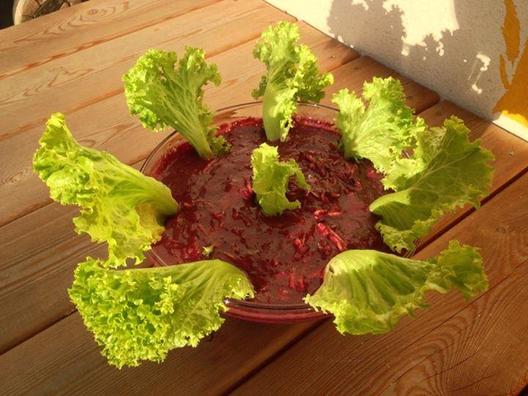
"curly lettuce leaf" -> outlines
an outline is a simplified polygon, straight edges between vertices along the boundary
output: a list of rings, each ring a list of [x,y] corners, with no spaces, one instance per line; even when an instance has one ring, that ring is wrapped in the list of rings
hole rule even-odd
[[[399,80],[391,78],[375,78],[370,82],[364,84],[363,91],[363,99],[368,103],[367,107],[355,93],[351,93],[346,89],[342,89],[333,96],[333,101],[339,108],[336,124],[342,135],[340,144],[346,158],[355,160],[366,158],[370,160],[378,171],[385,174],[389,174],[396,163],[401,161],[404,165],[406,161],[403,155],[405,149],[413,146],[417,135],[426,129],[423,119],[413,117],[413,111],[405,103],[405,97],[402,85]],[[390,177],[385,177],[382,181],[386,189],[395,187]],[[409,170],[413,169],[412,165]]]
[[[94,335],[96,342],[103,347],[102,354],[108,359],[109,363],[120,368],[124,366],[137,366],[144,360],[161,362],[171,349],[187,346],[197,346],[200,340],[218,329],[225,320],[219,315],[227,309],[224,300],[228,298],[241,299],[253,296],[253,288],[245,274],[234,266],[219,260],[208,260],[166,267],[158,267],[143,269],[113,270],[104,269],[101,261],[88,257],[75,271],[73,284],[69,290],[69,295],[82,317],[86,326]]]
[[[108,265],[116,267],[125,263],[128,257],[138,263],[144,259],[144,252],[149,249],[151,244],[159,240],[164,229],[163,224],[164,218],[177,212],[179,206],[172,197],[170,190],[160,182],[121,162],[111,154],[82,146],[74,139],[65,122],[64,115],[55,112],[47,122],[46,129],[40,140],[40,147],[34,155],[33,169],[48,186],[51,198],[64,205],[79,205],[81,214],[73,220],[78,233],[85,232],[96,242],[107,242],[109,251]]]
[[[305,296],[305,301],[317,310],[332,313],[335,318],[334,322],[339,332],[358,335],[367,333],[378,334],[391,330],[402,316],[413,313],[416,308],[426,307],[425,293],[432,289],[444,294],[450,289],[458,289],[467,299],[486,290],[489,285],[484,271],[482,259],[477,249],[466,245],[462,245],[457,241],[451,241],[448,248],[434,258],[426,260],[414,260],[373,250],[350,250],[339,254],[332,259],[327,266],[323,283],[319,289],[312,295]]]
[[[215,135],[216,128],[212,122],[212,116],[203,103],[203,87],[209,82],[219,85],[221,79],[215,64],[206,64],[204,51],[200,49],[187,47],[184,56],[178,61],[176,53],[153,49],[148,50],[123,77],[127,102],[131,114],[136,115],[144,126],[154,131],[158,131],[170,126],[179,132],[196,150],[200,157],[209,159],[226,151],[228,147],[224,137]]]
[[[453,117],[445,121],[443,127],[421,132],[418,136],[416,148],[410,160],[420,172],[408,178],[406,167],[399,173],[396,165],[393,176],[398,186],[398,191],[380,197],[371,204],[369,209],[381,218],[376,227],[381,233],[386,244],[399,253],[403,250],[414,251],[415,241],[429,232],[433,224],[444,214],[468,203],[478,208],[480,199],[486,196],[490,188],[493,168],[489,164],[493,159],[491,152],[481,147],[479,141],[470,142],[468,137],[469,131],[460,119]]]
[[[252,170],[252,188],[256,194],[257,200],[264,214],[270,216],[279,215],[287,209],[295,209],[300,207],[299,200],[289,201],[286,195],[290,178],[294,176],[298,187],[308,191],[310,187],[306,181],[304,175],[295,160],[291,159],[287,161],[279,161],[278,148],[264,143],[252,152],[251,160]]]
[[[299,32],[297,25],[287,22],[280,22],[263,32],[254,50],[254,56],[265,64],[268,72],[261,79],[259,87],[252,92],[253,98],[263,97],[263,120],[266,134],[268,141],[285,140],[292,123],[297,101],[312,102],[319,102],[324,95],[324,89],[333,82],[333,76],[329,73],[320,73],[317,67],[317,59],[306,45],[298,44]]]

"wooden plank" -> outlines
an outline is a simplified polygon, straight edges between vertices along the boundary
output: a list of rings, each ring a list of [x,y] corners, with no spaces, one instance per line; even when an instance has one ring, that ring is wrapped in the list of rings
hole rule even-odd
[[[146,363],[139,367],[119,370],[108,365],[100,353],[91,336],[85,329],[79,315],[75,313],[40,333],[28,341],[0,356],[0,370],[2,377],[0,384],[0,395],[17,394],[168,394],[176,392],[183,395],[222,394],[241,378],[260,366],[268,357],[273,355],[306,332],[314,323],[278,326],[257,324],[229,319],[210,341],[205,340],[196,348],[186,348],[170,352],[164,364]]]
[[[29,69],[100,44],[157,24],[203,7],[210,5],[220,0],[181,0],[177,1],[163,0],[145,0],[133,2],[122,0],[93,0],[88,3],[82,4],[40,17],[38,21],[29,21],[23,24],[4,29],[0,33],[0,53],[9,53],[9,56],[0,56],[0,80]]]
[[[444,379],[455,378],[454,387],[468,386],[466,394],[477,394],[469,391],[481,386],[470,382],[480,380],[486,385],[488,394],[506,393],[514,382],[521,380],[517,375],[528,372],[528,349],[526,345],[519,345],[518,335],[525,333],[525,320],[514,320],[519,314],[527,309],[526,300],[508,298],[508,302],[497,307],[489,303],[504,298],[502,283],[515,285],[517,294],[521,292],[522,279],[526,278],[526,265],[528,258],[528,187],[527,173],[499,194],[420,252],[417,257],[422,258],[431,257],[447,246],[448,241],[454,239],[480,247],[492,290],[469,303],[456,292],[446,295],[430,294],[431,309],[416,311],[416,319],[404,318],[392,332],[379,336],[344,337],[338,334],[332,323],[325,323],[287,351],[240,387],[234,394],[275,394],[279,393],[334,394],[380,394],[390,386],[397,390],[399,378],[425,365]],[[471,372],[471,365],[462,361],[473,353],[471,364],[483,364],[480,370]],[[506,322],[498,322],[500,309],[500,318],[510,319]],[[491,372],[495,374],[493,378],[483,378]],[[444,374],[438,374],[447,367],[452,367]],[[493,345],[497,344],[504,348],[504,352]],[[470,312],[474,320],[467,318]],[[511,357],[519,353],[519,359]],[[412,383],[412,377],[406,383]]]
[[[407,371],[383,393],[389,394],[436,394],[463,395],[505,394],[516,395],[528,384],[528,345],[526,341],[526,331],[528,327],[528,316],[519,313],[528,311],[528,261],[525,261],[513,274],[497,285],[477,301],[456,314],[425,337],[412,344],[402,359],[412,356],[424,356],[422,360]],[[453,337],[453,334],[462,334],[462,337]]]
[[[24,216],[0,228],[0,249],[9,252],[0,265],[0,312],[6,317],[6,324],[0,328],[0,352],[10,348],[63,317],[73,310],[65,289],[71,284],[73,268],[88,255],[104,255],[104,249],[93,245],[86,237],[77,236],[73,231],[71,220],[77,210],[73,208],[61,208],[56,204],[51,204]],[[219,65],[228,87],[216,89],[208,93],[207,101],[214,107],[225,106],[225,98],[241,103],[249,99],[249,93],[257,84],[263,70],[259,62],[240,54],[250,53],[254,43],[250,42],[212,58]],[[126,112],[127,124],[119,124],[113,128],[92,131],[91,135],[81,139],[82,143],[107,149],[126,161],[137,161],[145,156],[165,136],[146,133]],[[304,40],[313,45],[314,52],[320,55],[321,67],[326,70],[334,69],[357,55],[334,40],[327,38],[316,31],[305,26]],[[69,121],[72,130],[76,131],[95,114],[104,114],[91,124],[111,125],[121,121],[113,118],[118,111],[99,112],[96,104],[79,113],[75,113]],[[33,199],[41,189],[44,203],[48,200],[47,188],[37,180],[28,193]],[[19,204],[23,196],[19,194],[14,204]]]
[[[104,258],[107,250],[104,246],[91,243],[88,236],[75,234],[71,219],[77,210],[52,204],[46,211],[37,211],[32,219],[35,223],[25,222],[21,228],[9,227],[2,236],[1,246],[6,249],[7,254],[0,267],[0,282],[3,286],[0,292],[0,300],[8,305],[0,309],[4,316],[0,328],[0,353],[2,353],[58,320],[70,314],[75,310],[67,294],[67,288],[72,284],[74,264],[81,262],[88,256]],[[21,296],[27,297],[24,301]]]
[[[177,19],[166,22],[173,31],[182,32],[185,27],[195,33],[188,37],[181,34],[156,31],[157,27],[152,27],[148,37],[135,37],[135,41],[122,43],[128,36],[111,42],[113,47],[109,48],[100,45],[93,49],[92,59],[100,59],[99,52],[115,54],[116,50],[125,57],[116,64],[114,58],[100,57],[113,64],[96,72],[91,71],[83,77],[88,50],[78,55],[60,59],[58,65],[48,74],[41,76],[44,85],[53,83],[64,70],[64,76],[72,75],[74,79],[57,89],[48,89],[46,94],[34,94],[33,98],[14,102],[13,107],[0,103],[0,111],[7,116],[0,118],[0,157],[5,160],[0,172],[0,198],[5,204],[0,209],[0,224],[4,224],[48,202],[47,194],[31,170],[31,159],[46,119],[51,112],[60,110],[66,113],[69,123],[77,138],[87,144],[99,144],[92,139],[102,138],[103,143],[115,143],[121,147],[131,149],[125,161],[129,163],[144,158],[145,150],[141,156],[133,149],[145,146],[148,151],[163,137],[146,133],[128,113],[122,91],[121,76],[144,50],[152,46],[182,50],[185,45],[201,46],[212,53],[241,44],[256,36],[272,22],[284,19],[283,14],[259,1],[253,0],[238,11],[233,11],[233,18],[226,22],[223,8],[213,10],[217,16],[208,28],[202,28],[203,20],[212,22],[211,18],[201,14],[206,10],[211,13],[216,4],[185,16],[185,24]],[[22,91],[15,86],[8,90],[0,80],[0,91],[13,94]],[[64,69],[65,59],[75,58],[76,69]],[[12,135],[7,131],[21,123],[28,123]],[[18,196],[17,201],[9,200],[9,196]],[[54,94],[54,101],[49,100],[50,94]],[[318,33],[317,40],[325,37]],[[126,57],[123,51],[133,54]],[[137,34],[147,34],[143,30]],[[253,59],[249,55],[243,59]],[[27,112],[31,107],[31,117]],[[113,129],[109,135],[108,127]],[[232,29],[236,33],[228,34]],[[51,68],[51,63],[44,66]],[[7,112],[8,106],[13,111]],[[99,114],[96,119],[92,114]]]

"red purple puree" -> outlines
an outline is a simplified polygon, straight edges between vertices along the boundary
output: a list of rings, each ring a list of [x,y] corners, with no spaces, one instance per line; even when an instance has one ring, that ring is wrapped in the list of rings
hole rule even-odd
[[[244,270],[249,276],[256,290],[255,301],[265,303],[301,303],[304,296],[315,291],[321,284],[325,267],[329,260],[340,252],[349,249],[372,249],[388,251],[374,225],[377,219],[368,209],[369,204],[383,193],[380,177],[368,161],[348,162],[337,148],[339,136],[330,126],[307,119],[297,119],[285,142],[279,144],[280,160],[296,159],[312,189],[309,193],[299,189],[291,182],[288,196],[289,200],[298,199],[302,208],[284,212],[281,216],[269,217],[262,214],[251,188],[251,172],[250,159],[252,150],[266,140],[261,120],[248,119],[223,127],[222,132],[232,146],[228,154],[209,161],[201,159],[187,142],[165,155],[154,175],[170,188],[181,209],[177,214],[168,220],[161,240],[153,249],[167,263],[185,263],[204,259],[203,247],[214,246],[211,258],[222,259]]]

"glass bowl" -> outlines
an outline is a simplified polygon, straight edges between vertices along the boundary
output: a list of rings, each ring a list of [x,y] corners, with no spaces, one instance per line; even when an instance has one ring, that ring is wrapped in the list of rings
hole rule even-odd
[[[290,304],[271,304],[229,299],[225,301],[228,308],[224,315],[230,317],[250,321],[264,323],[293,323],[324,318],[329,316],[322,312],[315,311],[312,307],[304,303]],[[218,109],[214,117],[214,121],[221,129],[222,125],[249,118],[262,118],[262,102],[250,102]],[[150,154],[141,168],[142,173],[151,176],[156,174],[156,169],[167,152],[186,141],[175,131],[163,140]],[[334,120],[338,113],[337,109],[328,106],[311,104],[298,103],[296,115],[314,121],[314,124],[322,123],[326,126],[334,124]],[[170,266],[156,251],[155,245],[148,255],[149,260],[156,266]]]

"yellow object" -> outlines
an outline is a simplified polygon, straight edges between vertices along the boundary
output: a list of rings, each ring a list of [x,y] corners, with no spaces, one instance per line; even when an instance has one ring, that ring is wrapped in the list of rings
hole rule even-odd
[[[503,35],[506,46],[506,54],[500,56],[500,70],[501,80],[506,91],[496,104],[493,110],[499,112],[503,115],[520,123],[525,126],[528,126],[528,41],[526,42],[522,54],[520,54],[520,23],[518,18],[513,0],[504,0],[506,12],[503,28]],[[509,80],[505,56],[513,69],[513,76]]]

